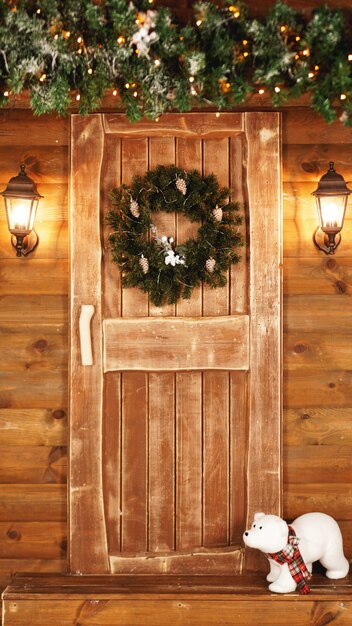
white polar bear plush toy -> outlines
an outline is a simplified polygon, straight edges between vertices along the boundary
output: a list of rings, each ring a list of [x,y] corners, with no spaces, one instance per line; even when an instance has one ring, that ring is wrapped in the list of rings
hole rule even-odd
[[[281,593],[288,593],[297,590],[303,595],[310,592],[307,582],[311,576],[312,564],[319,560],[326,569],[326,577],[333,579],[339,579],[345,577],[349,570],[349,563],[344,556],[342,538],[338,523],[331,517],[323,513],[315,512],[302,515],[289,525],[282,519],[275,515],[267,515],[261,512],[254,515],[254,521],[251,528],[243,533],[243,539],[246,546],[260,550],[268,557],[270,564],[270,571],[266,579],[270,582],[269,589],[274,592]]]

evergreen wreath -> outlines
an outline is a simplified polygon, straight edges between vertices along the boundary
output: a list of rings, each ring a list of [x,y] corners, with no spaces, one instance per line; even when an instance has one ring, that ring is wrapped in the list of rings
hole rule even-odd
[[[155,119],[166,111],[186,111],[196,107],[213,106],[218,112],[231,109],[252,96],[257,106],[262,104],[261,96],[266,97],[274,108],[291,99],[308,93],[312,107],[329,122],[337,118],[337,108],[341,109],[340,120],[347,125],[352,125],[352,44],[350,27],[342,11],[322,5],[313,10],[309,18],[281,1],[272,6],[263,19],[253,19],[242,0],[222,0],[217,3],[202,0],[192,3],[193,16],[187,25],[180,25],[170,10],[164,7],[156,8],[152,0],[1,0],[0,5],[0,106],[16,105],[16,95],[24,91],[29,93],[32,111],[36,114],[55,112],[65,114],[73,104],[83,115],[99,107],[104,95],[116,96],[117,106],[122,106],[132,123],[145,116]]]
[[[135,176],[130,186],[123,185],[109,193],[116,207],[107,214],[107,221],[113,230],[109,237],[113,260],[120,266],[122,273],[122,284],[126,287],[137,287],[149,294],[152,302],[157,306],[177,302],[180,298],[189,299],[194,288],[204,282],[212,288],[224,286],[227,281],[225,273],[231,264],[239,262],[240,258],[234,249],[244,244],[238,227],[242,222],[238,203],[228,202],[229,189],[220,187],[215,175],[202,176],[197,170],[187,171],[172,165],[160,166],[146,173],[144,177]],[[184,215],[192,222],[201,223],[196,237],[176,243],[170,234],[158,234],[153,222],[153,214],[161,211]]]

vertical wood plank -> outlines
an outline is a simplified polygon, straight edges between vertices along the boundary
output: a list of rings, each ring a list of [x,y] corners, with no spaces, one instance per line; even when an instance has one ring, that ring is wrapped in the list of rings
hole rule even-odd
[[[245,166],[244,140],[243,135],[230,138],[230,151],[229,156],[230,160],[229,169],[231,200],[240,204],[240,212],[244,219],[242,224],[239,228],[244,241],[244,246],[236,250],[241,257],[240,263],[231,267],[229,280],[230,298],[230,310],[231,314],[240,313],[246,313],[248,310],[248,285],[247,238],[246,233],[247,227],[248,213],[246,209],[247,200],[245,192],[246,185],[244,164]]]
[[[245,117],[248,146],[247,179],[250,214],[250,235],[251,245],[250,268],[250,308],[251,312],[250,335],[251,349],[249,426],[248,477],[248,522],[252,519],[254,512],[264,510],[268,513],[280,514],[282,507],[281,480],[281,291],[280,269],[282,257],[281,242],[281,189],[280,152],[280,113],[246,113]],[[268,176],[268,164],[270,164],[270,176]]]
[[[110,372],[104,375],[103,418],[103,467],[104,503],[106,523],[108,547],[109,553],[112,551],[119,551],[121,547],[121,432],[121,374],[118,372]]]
[[[123,372],[122,377],[122,436],[121,495],[122,524],[121,531],[121,551],[146,550],[148,533],[148,460],[147,456],[148,436],[148,374]],[[148,138],[135,139],[129,138],[123,138],[121,149],[121,179],[123,183],[129,184],[134,176],[138,174],[143,176],[148,167]],[[142,317],[148,315],[148,296],[138,289],[122,289],[122,316]]]
[[[70,571],[74,573],[105,573],[109,571],[107,555],[107,547],[101,466],[102,460],[102,386],[103,382],[102,361],[101,289],[100,214],[96,209],[99,205],[99,181],[103,156],[104,138],[101,115],[94,115],[84,118],[72,115],[71,142],[71,243],[71,351],[70,384],[72,389],[70,406],[72,426],[70,436],[70,499],[69,514],[70,540],[69,549]],[[81,366],[78,330],[78,320],[82,304],[91,304],[96,308],[92,323],[93,351],[94,365],[87,367]]]
[[[246,527],[247,495],[247,481],[246,452],[248,445],[248,372],[230,372],[230,406],[229,443],[230,447],[229,462],[229,520],[230,544],[242,544],[242,538],[243,532]]]
[[[147,470],[148,464],[147,458],[148,450],[148,392],[147,375],[143,373],[132,373],[126,372],[123,377],[122,416],[122,458],[121,481],[122,520],[121,537],[121,547],[123,551],[147,551],[148,522],[148,474]]]
[[[148,550],[157,552],[163,550],[174,550],[175,524],[175,430],[175,398],[174,375],[169,373],[149,374],[149,541]]]
[[[203,379],[203,475],[204,479],[203,490],[204,505],[203,516],[203,525],[204,545],[225,545],[229,539],[229,495],[228,491],[229,449],[229,374],[225,372],[203,372]],[[203,166],[205,175],[212,173],[217,177],[220,186],[229,186],[229,138],[204,140]],[[211,290],[207,286],[203,287],[203,315],[229,315],[229,283],[222,288]]]
[[[149,550],[156,551],[174,549],[175,522],[175,386],[175,375],[171,372],[161,374],[149,374]],[[175,163],[175,137],[149,137],[149,169],[153,169],[158,165],[169,165]],[[153,215],[153,222],[157,229],[158,236],[166,235],[177,240],[175,215],[162,212]],[[149,302],[149,316],[175,316],[175,305],[165,305],[158,307]]]
[[[121,541],[121,500],[120,485],[121,463],[121,372],[111,372],[104,376],[103,425],[103,464],[104,502],[109,553],[120,549]],[[121,140],[113,135],[105,135],[104,154],[101,178],[101,215],[103,239],[102,244],[103,251],[102,266],[102,288],[103,294],[102,305],[103,317],[115,318],[121,316],[121,273],[119,267],[113,262],[108,240],[110,228],[105,221],[106,214],[113,207],[108,193],[121,184]]]
[[[176,540],[178,549],[186,549],[202,545],[202,513],[203,499],[202,486],[203,482],[202,433],[203,428],[202,397],[202,372],[189,372],[176,374],[177,389],[176,400],[177,447],[176,468],[176,481],[177,525]],[[195,168],[202,172],[202,158],[203,152],[201,139],[195,139],[177,138],[176,147],[176,165],[187,170]],[[176,306],[178,316],[202,317],[202,287],[193,290],[191,299],[179,301]],[[178,241],[182,242],[196,235],[200,225],[191,222],[181,215],[177,215],[177,233]]]
[[[203,437],[204,473],[203,498],[204,505],[203,534],[203,541],[205,546],[226,545],[229,540],[229,530],[228,526],[229,516],[229,425],[228,421],[229,409],[229,374],[225,372],[204,373],[203,384],[203,404],[204,424]]]

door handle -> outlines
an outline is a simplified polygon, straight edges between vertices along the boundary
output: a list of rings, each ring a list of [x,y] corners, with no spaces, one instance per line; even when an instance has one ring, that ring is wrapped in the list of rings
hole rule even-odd
[[[81,361],[83,366],[88,366],[93,365],[92,343],[91,336],[91,328],[90,323],[93,316],[95,310],[93,305],[82,305],[80,314],[79,323],[80,346],[81,354]]]

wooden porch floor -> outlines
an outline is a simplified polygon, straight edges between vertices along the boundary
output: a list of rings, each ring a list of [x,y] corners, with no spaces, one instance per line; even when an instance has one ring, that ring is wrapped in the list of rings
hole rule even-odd
[[[3,626],[218,626],[273,626],[280,625],[299,626],[352,625],[352,576],[339,581],[331,581],[320,575],[314,575],[311,586],[311,594],[305,597],[297,594],[273,594],[268,590],[265,575],[233,577],[221,576],[140,576],[128,575],[102,576],[36,575],[16,575],[3,594]]]

